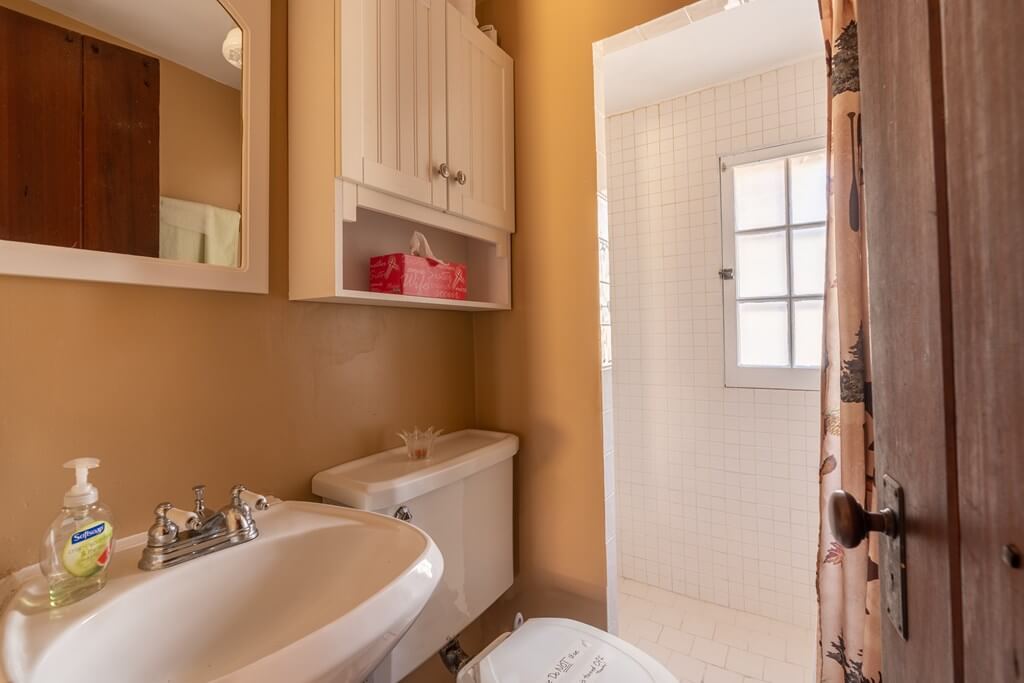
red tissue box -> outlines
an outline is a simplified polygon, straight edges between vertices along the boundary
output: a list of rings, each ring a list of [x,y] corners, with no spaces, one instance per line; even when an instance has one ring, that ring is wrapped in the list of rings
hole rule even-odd
[[[433,259],[401,253],[370,257],[370,291],[377,292],[448,299],[465,300],[467,295],[467,270],[465,264],[451,263],[442,263]]]

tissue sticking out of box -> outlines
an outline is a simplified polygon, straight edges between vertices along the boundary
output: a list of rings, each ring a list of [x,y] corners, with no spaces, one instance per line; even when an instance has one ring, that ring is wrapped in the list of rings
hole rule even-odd
[[[413,255],[428,258],[440,264],[445,265],[445,262],[435,256],[425,235],[418,231],[414,231],[410,240],[410,253]]]

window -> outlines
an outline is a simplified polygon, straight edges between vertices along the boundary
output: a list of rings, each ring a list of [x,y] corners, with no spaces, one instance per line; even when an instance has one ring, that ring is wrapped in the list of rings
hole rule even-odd
[[[825,156],[822,140],[813,140],[722,158],[723,271],[725,306],[725,386],[817,390],[820,380],[822,321],[825,282],[826,204],[826,179]]]

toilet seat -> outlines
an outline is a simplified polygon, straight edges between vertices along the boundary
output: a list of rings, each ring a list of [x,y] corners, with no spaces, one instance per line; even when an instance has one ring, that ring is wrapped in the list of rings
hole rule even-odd
[[[529,620],[514,632],[501,636],[460,670],[457,683],[677,683],[677,679],[660,663],[634,646],[614,636],[585,624],[567,619],[539,618]]]

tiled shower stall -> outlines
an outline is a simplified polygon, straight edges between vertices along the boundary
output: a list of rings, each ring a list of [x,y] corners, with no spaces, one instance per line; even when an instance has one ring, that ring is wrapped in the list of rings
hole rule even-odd
[[[825,135],[826,81],[823,59],[812,59],[776,68],[628,112],[611,115],[604,121],[611,272],[610,327],[614,361],[611,367],[614,445],[616,530],[611,535],[620,577],[696,600],[811,629],[815,618],[814,568],[818,522],[818,391],[725,388],[723,378],[723,321],[720,157]]]

